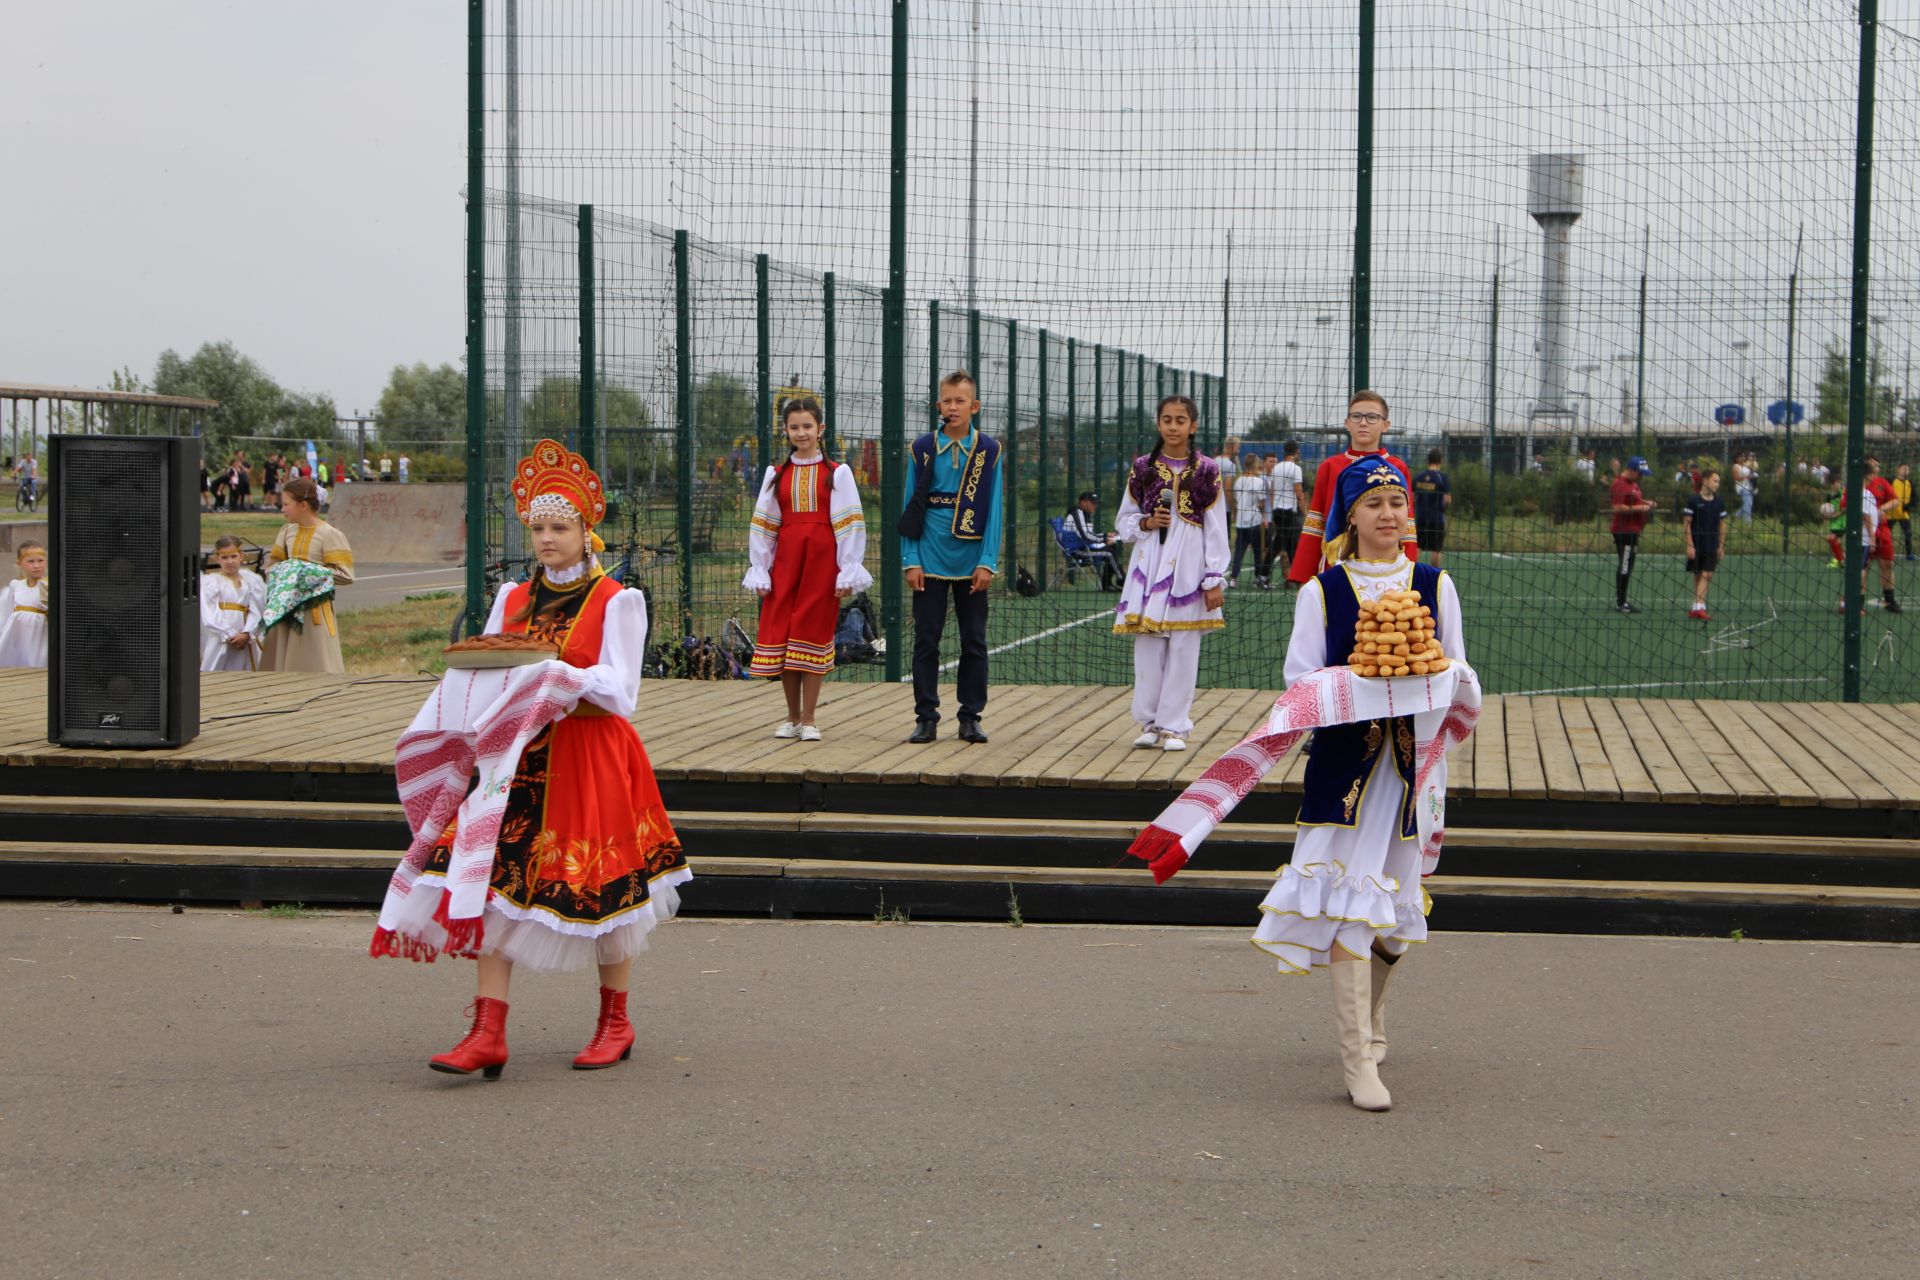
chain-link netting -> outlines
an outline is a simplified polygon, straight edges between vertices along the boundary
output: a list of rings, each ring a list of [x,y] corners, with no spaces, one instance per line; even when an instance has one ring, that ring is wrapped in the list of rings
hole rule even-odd
[[[1110,529],[1128,459],[1151,445],[1157,400],[1177,390],[1200,402],[1203,447],[1257,473],[1292,440],[1309,489],[1319,461],[1343,450],[1349,391],[1377,387],[1393,407],[1386,445],[1421,473],[1434,452],[1451,496],[1422,531],[1460,587],[1474,661],[1493,691],[1820,698],[1842,692],[1842,579],[1832,535],[1844,472],[1861,21],[1841,0],[1141,6],[1109,0],[910,5],[904,438],[927,431],[938,374],[963,365],[979,375],[983,427],[1006,443],[1005,535],[989,633],[995,682],[1128,682],[1132,668],[1099,567],[1064,549],[1053,525],[1089,490]],[[883,445],[883,294],[888,262],[893,6],[884,0],[676,0],[663,8],[496,1],[488,7],[487,456],[495,478],[537,433],[589,440],[616,502],[606,530],[614,562],[650,587],[663,648],[752,636],[756,605],[741,589],[748,512],[762,465],[781,456],[776,406],[803,392],[826,403],[834,455],[852,465],[866,501],[874,620],[882,613],[882,478],[905,459]],[[1920,454],[1920,406],[1910,376],[1920,274],[1920,24],[1879,23],[1866,445],[1891,493]],[[1201,664],[1204,685],[1273,686],[1291,622],[1286,523],[1260,522]],[[1891,521],[1892,560],[1868,562],[1860,681],[1868,698],[1912,696],[1912,624],[1897,614],[1911,525]],[[1688,505],[1716,483],[1728,513],[1704,608],[1687,552]],[[1614,481],[1638,455],[1649,515],[1623,589]],[[594,205],[595,364],[582,370],[578,204]],[[494,492],[489,558],[523,555]],[[850,652],[841,679],[886,672],[886,653]],[[1360,143],[1362,102],[1372,101],[1370,151]],[[905,621],[882,641],[911,644]]]

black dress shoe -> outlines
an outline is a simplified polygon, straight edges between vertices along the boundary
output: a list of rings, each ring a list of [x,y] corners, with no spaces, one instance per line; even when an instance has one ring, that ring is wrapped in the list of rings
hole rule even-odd
[[[937,721],[932,719],[917,719],[914,730],[906,742],[914,744],[924,744],[934,742],[936,735]]]
[[[958,736],[961,740],[971,743],[984,744],[989,741],[988,736],[983,732],[977,719],[964,719],[959,722]]]

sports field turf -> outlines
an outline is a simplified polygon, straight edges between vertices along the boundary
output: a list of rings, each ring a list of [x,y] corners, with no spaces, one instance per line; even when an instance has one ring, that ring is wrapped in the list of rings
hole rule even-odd
[[[1736,555],[1724,559],[1709,594],[1710,622],[1688,619],[1691,585],[1679,555],[1643,554],[1635,571],[1629,598],[1643,611],[1629,616],[1614,611],[1613,557],[1605,554],[1449,554],[1445,565],[1461,595],[1470,660],[1490,693],[1836,701],[1842,694],[1841,571],[1812,556]],[[992,683],[1131,683],[1131,641],[1109,630],[1114,596],[1089,587],[1084,572],[1080,582],[1028,599],[997,589],[988,626]],[[1226,599],[1227,628],[1206,637],[1200,682],[1207,687],[1278,688],[1293,612],[1293,592],[1254,590],[1248,573]],[[1920,611],[1896,616],[1871,607],[1863,617],[1862,694],[1869,702],[1920,698],[1920,674],[1912,648]],[[880,666],[848,666],[835,679],[878,679]],[[956,626],[950,621],[943,646],[943,665],[957,660]],[[1878,576],[1870,577],[1869,600],[1879,598]],[[1902,560],[1902,579],[1920,580]]]

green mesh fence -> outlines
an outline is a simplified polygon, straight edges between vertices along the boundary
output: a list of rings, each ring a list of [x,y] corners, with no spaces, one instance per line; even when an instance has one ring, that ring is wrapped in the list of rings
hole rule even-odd
[[[1348,392],[1368,384],[1393,404],[1388,446],[1419,472],[1436,450],[1453,487],[1442,555],[1465,601],[1470,653],[1491,691],[1779,699],[1843,696],[1846,624],[1826,513],[1846,474],[1850,316],[1862,14],[1838,0],[1443,4],[1133,5],[1110,0],[912,3],[908,7],[904,438],[924,431],[939,370],[976,369],[987,428],[1008,442],[1008,520],[990,632],[995,682],[1129,682],[1130,646],[1107,626],[1114,598],[1059,550],[1049,523],[1091,488],[1110,527],[1127,459],[1150,445],[1154,403],[1176,389],[1202,403],[1204,448],[1258,460],[1297,440],[1306,472],[1343,446]],[[801,389],[826,401],[835,455],[853,465],[867,500],[875,618],[899,566],[882,562],[880,488],[904,457],[883,442],[894,5],[881,0],[704,0],[617,7],[496,0],[486,8],[486,355],[490,562],[525,556],[498,497],[505,468],[538,433],[589,444],[616,499],[608,558],[650,590],[667,669],[687,641],[753,634],[754,600],[741,591],[747,515],[760,466],[780,452],[771,406]],[[1911,377],[1920,275],[1920,15],[1893,9],[1879,25],[1864,447],[1887,477],[1920,460],[1920,406]],[[1291,592],[1260,588],[1251,562],[1228,597],[1228,628],[1205,641],[1203,684],[1274,686],[1292,617]],[[1886,608],[1874,563],[1859,624],[1859,689],[1872,700],[1913,696],[1913,621]],[[1705,620],[1695,620],[1679,512],[1705,468],[1719,468],[1731,517]],[[1607,481],[1638,453],[1652,513],[1621,614]],[[593,205],[594,360],[582,369],[580,204]],[[1895,599],[1912,568],[1895,525]],[[886,655],[835,678],[884,678]],[[905,621],[885,636],[897,662],[912,633]],[[1039,593],[1012,590],[1023,566]]]

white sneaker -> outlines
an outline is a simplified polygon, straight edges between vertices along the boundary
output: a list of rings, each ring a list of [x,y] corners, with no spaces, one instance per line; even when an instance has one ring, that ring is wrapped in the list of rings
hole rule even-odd
[[[816,726],[810,724],[799,727],[798,734],[801,741],[817,742],[822,740],[822,734]]]
[[[774,732],[773,736],[777,739],[793,739],[801,736],[801,726],[793,722],[783,722]]]
[[[1184,752],[1187,748],[1186,741],[1181,737],[1170,734],[1161,741],[1161,749],[1166,752]]]
[[[1141,733],[1131,744],[1135,748],[1149,748],[1157,746],[1161,740],[1157,731],[1150,729]]]

